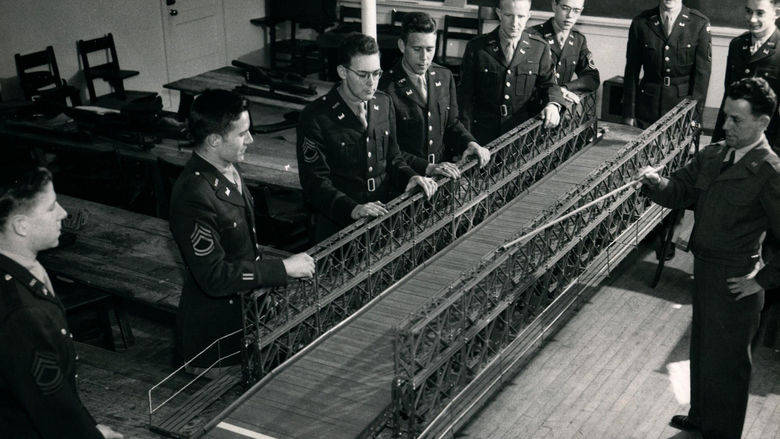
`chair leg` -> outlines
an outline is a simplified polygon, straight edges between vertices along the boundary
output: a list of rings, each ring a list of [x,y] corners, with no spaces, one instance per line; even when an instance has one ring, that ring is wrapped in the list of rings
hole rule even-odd
[[[134,345],[135,341],[131,326],[124,309],[123,303],[121,298],[115,297],[113,299],[113,305],[115,316],[117,320],[124,347],[126,349]]]

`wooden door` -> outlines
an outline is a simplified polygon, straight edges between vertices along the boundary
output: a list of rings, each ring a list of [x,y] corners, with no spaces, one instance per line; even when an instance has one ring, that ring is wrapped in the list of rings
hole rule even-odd
[[[223,4],[223,0],[160,0],[162,3],[166,58],[169,82],[198,74],[227,65],[227,55]]]

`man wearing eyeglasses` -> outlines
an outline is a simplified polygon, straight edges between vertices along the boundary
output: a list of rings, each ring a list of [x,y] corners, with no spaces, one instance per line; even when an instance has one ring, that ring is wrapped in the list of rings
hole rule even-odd
[[[315,239],[319,242],[358,219],[378,216],[388,213],[384,203],[418,185],[429,198],[437,189],[435,181],[419,175],[409,166],[400,152],[396,139],[395,109],[389,95],[377,90],[381,74],[378,47],[374,38],[361,34],[349,34],[339,48],[337,72],[342,81],[325,96],[307,106],[302,112],[297,129],[297,156],[299,167],[299,175],[305,199],[316,209],[315,228]]]
[[[556,127],[560,121],[560,111],[566,102],[555,80],[555,72],[549,47],[543,38],[525,27],[530,16],[531,0],[500,0],[499,7],[495,9],[500,21],[499,27],[490,33],[476,37],[467,44],[461,67],[461,82],[458,91],[458,101],[460,109],[460,119],[475,137],[480,144],[484,145],[539,113],[546,128]]]
[[[578,93],[586,93],[596,90],[601,82],[599,72],[596,68],[592,53],[588,48],[585,36],[573,27],[576,23],[583,10],[585,0],[552,0],[552,7],[554,15],[544,23],[535,26],[531,28],[546,39],[550,47],[556,70],[555,76],[564,98],[573,103],[579,103]]]
[[[425,12],[410,12],[404,18],[398,45],[404,57],[380,80],[380,88],[391,96],[395,107],[397,124],[398,144],[407,162],[420,175],[442,175],[457,179],[460,175],[460,170],[452,161],[461,155],[476,157],[482,167],[490,161],[490,152],[479,144],[458,119],[457,97],[452,73],[447,69],[432,62],[436,46],[436,21]]]
[[[697,101],[697,119],[700,120],[706,98],[711,69],[711,48],[710,21],[701,12],[684,6],[681,0],[661,0],[657,8],[646,10],[632,20],[627,45],[623,95],[623,117],[626,124],[645,128],[654,122],[688,96]],[[644,73],[640,82],[640,70]]]

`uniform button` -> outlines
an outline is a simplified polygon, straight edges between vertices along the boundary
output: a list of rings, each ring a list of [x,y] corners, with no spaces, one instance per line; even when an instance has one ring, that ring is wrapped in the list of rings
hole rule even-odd
[[[488,72],[488,69],[486,68],[485,67],[484,72]]]
[[[507,100],[511,99],[509,98],[511,97],[507,94],[508,95],[504,95],[504,99]]]
[[[432,125],[429,125],[429,131],[432,131],[433,128]]]
[[[750,73],[750,69],[745,69],[745,73],[748,74]]]
[[[366,137],[366,142],[369,142],[370,141],[369,137]]]
[[[62,335],[67,335],[67,330],[64,328],[63,327],[60,331]]]
[[[195,175],[198,176],[200,175],[199,171],[195,171]]]
[[[384,134],[386,135],[384,136],[388,136],[389,135],[389,131],[386,130]]]
[[[71,333],[70,332],[69,336],[72,340],[73,338],[73,334]]]
[[[341,146],[345,146],[345,142],[341,142]]]
[[[507,72],[507,74],[511,74],[512,73],[511,69],[508,69]]]
[[[664,48],[664,50],[669,50],[670,48],[667,44]]]
[[[373,168],[374,167],[370,166],[369,165],[368,172],[373,172]]]
[[[561,77],[560,76],[560,75],[557,71],[555,74],[556,79],[557,78]]]
[[[560,60],[558,63],[558,65],[561,65],[562,64]]]
[[[506,87],[511,87],[511,83],[510,82],[506,82]]]
[[[690,48],[691,48],[691,44],[687,44],[687,47]]]
[[[234,221],[233,224],[234,229],[237,225],[237,222]]]
[[[74,378],[78,379],[76,378],[78,378],[78,374],[76,374],[78,373],[74,374]]]
[[[260,258],[258,255],[255,260],[255,261],[259,261],[260,259]]]
[[[231,306],[234,302],[234,300],[232,299],[231,300],[230,298],[229,303]]]
[[[47,290],[44,288],[42,291],[44,295],[45,296],[49,295],[48,294]]]
[[[429,140],[429,145],[432,145],[433,144],[433,140]]]
[[[79,357],[77,353],[75,356],[75,360],[79,360]]]
[[[664,60],[668,62],[669,60],[670,62],[670,58],[669,57],[665,57]]]
[[[367,155],[368,155],[368,158],[371,158],[372,157],[372,153],[370,150]]]
[[[431,112],[429,111],[428,110],[427,114],[430,118],[431,115]]]
[[[667,74],[668,73],[671,71],[668,67],[666,70]]]

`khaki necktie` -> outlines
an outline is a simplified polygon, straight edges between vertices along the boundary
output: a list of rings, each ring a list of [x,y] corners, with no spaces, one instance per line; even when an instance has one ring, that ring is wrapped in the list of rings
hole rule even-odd
[[[510,40],[507,40],[504,50],[505,60],[506,58],[507,64],[511,62],[513,58],[515,50],[515,45],[514,41]]]
[[[367,114],[366,101],[362,101],[359,105],[358,110],[358,117],[360,120],[364,128],[368,127],[367,126]]]
[[[663,15],[663,22],[665,34],[667,37],[671,35],[673,28],[674,22],[673,18],[669,15]]]
[[[751,45],[749,49],[751,55],[755,54],[760,48],[762,45],[760,41],[754,41]]]
[[[735,150],[731,149],[730,153],[728,155],[727,159],[722,162],[721,169],[721,173],[725,172],[728,169],[734,164],[735,160]]]
[[[417,88],[421,95],[424,102],[427,102],[427,89],[424,76],[422,75],[416,75]]]

